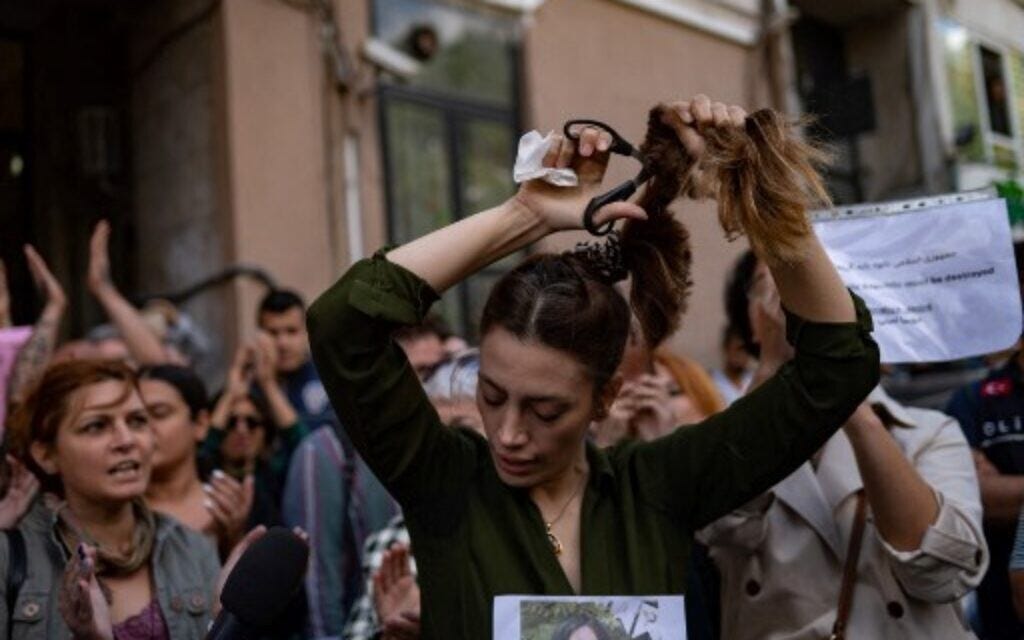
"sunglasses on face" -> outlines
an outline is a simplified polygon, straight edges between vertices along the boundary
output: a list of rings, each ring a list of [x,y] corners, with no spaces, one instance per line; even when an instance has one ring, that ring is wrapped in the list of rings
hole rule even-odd
[[[225,427],[228,432],[232,431],[237,428],[243,421],[249,429],[263,428],[265,424],[263,420],[257,417],[239,414],[233,414],[228,419]]]

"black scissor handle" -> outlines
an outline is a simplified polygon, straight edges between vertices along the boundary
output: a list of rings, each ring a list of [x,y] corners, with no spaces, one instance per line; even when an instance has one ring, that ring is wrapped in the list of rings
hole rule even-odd
[[[637,189],[637,183],[633,180],[629,180],[607,192],[591,199],[584,212],[583,219],[584,228],[591,234],[595,236],[603,236],[612,232],[614,225],[614,221],[610,221],[599,227],[596,226],[593,219],[596,212],[601,208],[610,203],[626,200],[634,194]]]
[[[563,127],[563,132],[566,138],[578,143],[580,135],[578,131],[573,131],[573,127],[592,127],[606,132],[611,135],[612,139],[608,152],[626,156],[639,157],[638,151],[624,138],[610,126],[603,122],[591,119],[574,119],[566,121]]]

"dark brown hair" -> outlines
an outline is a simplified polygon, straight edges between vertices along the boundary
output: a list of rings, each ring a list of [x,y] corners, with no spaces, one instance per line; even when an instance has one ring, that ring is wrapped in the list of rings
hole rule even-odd
[[[707,143],[700,165],[711,179],[718,204],[720,223],[730,241],[744,233],[758,257],[771,266],[800,259],[799,240],[812,232],[807,213],[814,206],[831,206],[831,200],[817,167],[828,164],[829,152],[819,144],[806,141],[800,136],[800,130],[808,121],[790,121],[774,110],[763,109],[748,115],[744,127],[710,128],[701,131]]]
[[[52,445],[56,439],[61,424],[73,409],[72,400],[75,392],[87,386],[111,380],[123,382],[126,388],[125,396],[138,387],[136,374],[129,366],[120,361],[83,359],[56,363],[47,368],[42,377],[26,398],[15,409],[9,421],[6,439],[9,450],[38,477],[46,490],[59,491],[59,479],[51,477],[41,469],[28,451],[33,441]]]
[[[579,251],[558,255],[542,254],[530,258],[504,276],[493,288],[482,314],[481,336],[498,325],[523,340],[534,340],[572,355],[590,372],[597,392],[612,378],[621,361],[630,326],[630,310],[636,317],[645,343],[653,350],[678,328],[692,284],[690,277],[691,253],[688,232],[668,207],[680,194],[693,194],[698,170],[717,194],[720,222],[730,240],[745,231],[758,254],[771,263],[798,258],[799,239],[811,232],[805,211],[814,203],[830,201],[814,165],[827,159],[826,153],[798,138],[796,126],[772,110],[759,110],[748,117],[743,127],[702,129],[706,147],[699,167],[695,167],[674,129],[664,121],[666,107],[657,106],[649,113],[647,134],[641,150],[649,180],[637,203],[647,212],[647,220],[630,220],[624,225],[619,244],[622,262],[631,280],[628,304],[614,288],[606,265],[600,262],[601,251]]]

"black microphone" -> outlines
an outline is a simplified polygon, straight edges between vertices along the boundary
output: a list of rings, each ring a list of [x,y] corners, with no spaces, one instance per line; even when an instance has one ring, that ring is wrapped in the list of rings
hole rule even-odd
[[[302,585],[307,566],[309,551],[308,545],[292,532],[282,526],[270,529],[246,550],[226,580],[220,599],[222,607],[205,640],[256,640],[264,635],[287,608],[291,600]]]

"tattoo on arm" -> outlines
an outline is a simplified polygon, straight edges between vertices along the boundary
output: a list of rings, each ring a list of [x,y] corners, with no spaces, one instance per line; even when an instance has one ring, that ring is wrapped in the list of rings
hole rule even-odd
[[[8,386],[8,402],[13,403],[20,402],[34,383],[40,378],[52,355],[55,347],[60,321],[56,319],[43,317],[39,319],[33,329],[32,335],[19,352],[12,370]]]

